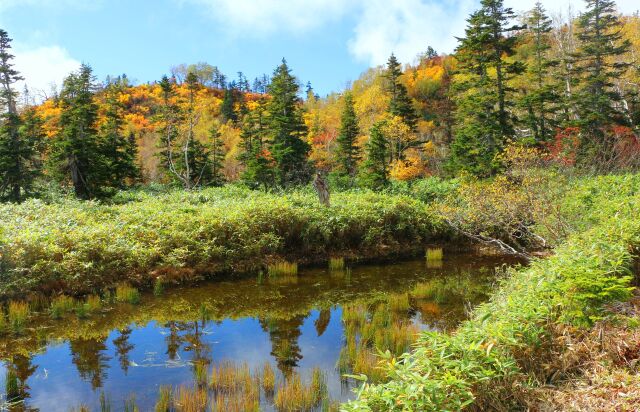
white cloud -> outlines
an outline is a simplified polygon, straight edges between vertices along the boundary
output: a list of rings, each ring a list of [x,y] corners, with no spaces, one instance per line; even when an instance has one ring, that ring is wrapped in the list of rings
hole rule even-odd
[[[354,6],[359,4],[363,0],[211,0],[178,0],[182,3],[191,3],[203,7],[209,15],[236,34],[253,35],[262,35],[276,31],[283,31],[295,33],[304,31],[318,27],[332,20],[341,18]]]
[[[455,37],[463,35],[467,17],[479,7],[480,0],[175,0],[184,3],[191,3],[202,7],[211,16],[235,35],[263,36],[275,32],[298,34],[348,16],[355,21],[353,36],[348,42],[350,53],[359,60],[374,65],[383,64],[391,52],[395,53],[402,62],[410,62],[430,45],[440,52],[452,52],[457,44]],[[566,16],[570,4],[575,15],[583,9],[585,2],[581,0],[541,0],[551,16],[560,13]],[[519,13],[533,8],[534,0],[505,0],[505,4]],[[618,0],[619,11],[626,13],[632,13],[640,8],[637,0]]]
[[[356,58],[374,65],[383,64],[392,51],[403,62],[413,61],[417,54],[426,50],[429,45],[442,52],[449,52],[454,49],[456,42],[455,37],[464,34],[465,18],[475,7],[473,0],[440,1],[436,0],[397,0],[390,2],[383,0],[369,0],[366,4],[354,31],[354,36],[349,42],[349,49]]]
[[[16,45],[13,51],[15,58],[15,67],[20,73],[24,80],[18,87],[21,92],[25,83],[35,97],[39,97],[43,93],[49,93],[53,85],[59,88],[65,76],[79,68],[80,62],[70,56],[66,50],[58,46],[48,46],[33,48],[27,48]]]

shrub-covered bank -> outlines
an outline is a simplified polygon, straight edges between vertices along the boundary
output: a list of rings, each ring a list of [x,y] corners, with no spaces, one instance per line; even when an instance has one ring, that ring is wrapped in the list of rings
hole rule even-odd
[[[334,194],[331,208],[320,206],[314,193],[302,191],[283,194],[268,194],[232,187],[191,192],[178,191],[163,194],[125,193],[109,205],[65,199],[48,204],[35,199],[18,205],[0,205],[0,295],[7,296],[32,291],[82,293],[112,285],[124,280],[144,285],[156,277],[186,277],[232,271],[256,270],[271,262],[283,259],[293,259],[310,262],[334,255],[386,256],[420,246],[425,242],[447,235],[447,230],[438,217],[421,202],[406,196],[361,192]]]
[[[640,179],[636,176],[608,176],[581,181],[572,191],[565,201],[570,212],[575,212],[578,205],[582,205],[580,215],[574,213],[573,227],[581,228],[556,249],[553,256],[544,260],[536,260],[527,268],[512,272],[488,302],[477,308],[471,317],[452,335],[424,333],[412,353],[386,363],[389,380],[386,384],[363,386],[358,400],[347,405],[347,411],[386,411],[457,410],[472,406],[481,409],[518,409],[525,402],[522,396],[529,387],[546,382],[560,371],[557,354],[571,349],[553,337],[559,328],[588,326],[608,315],[605,304],[628,299],[632,293],[630,269],[640,242]]]

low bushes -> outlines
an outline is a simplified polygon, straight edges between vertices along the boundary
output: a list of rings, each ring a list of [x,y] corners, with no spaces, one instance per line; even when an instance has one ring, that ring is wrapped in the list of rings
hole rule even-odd
[[[32,290],[50,292],[83,293],[124,282],[151,284],[154,277],[194,276],[225,271],[241,271],[261,268],[274,261],[326,259],[331,253],[352,251],[365,256],[379,256],[396,252],[446,234],[447,230],[437,217],[420,202],[405,196],[378,194],[366,191],[334,194],[331,208],[320,206],[314,193],[302,191],[280,194],[269,194],[231,187],[193,192],[178,191],[161,194],[134,192],[117,196],[114,204],[109,205],[71,200],[48,204],[33,199],[20,205],[0,205],[0,296],[16,295]]]
[[[578,230],[555,250],[555,255],[545,260],[534,260],[528,268],[514,271],[504,281],[489,301],[476,309],[471,317],[453,334],[423,333],[413,351],[396,359],[387,354],[387,362],[383,362],[388,382],[376,385],[364,384],[357,400],[343,407],[351,411],[459,410],[473,404],[480,409],[511,409],[520,406],[519,394],[527,385],[548,378],[545,374],[553,374],[553,368],[542,367],[553,363],[553,359],[547,359],[555,328],[559,325],[588,326],[606,315],[604,304],[626,299],[631,295],[630,268],[634,258],[634,250],[640,243],[640,179],[635,176],[608,176],[580,181],[564,202],[574,206],[588,195],[591,201],[571,223]]]

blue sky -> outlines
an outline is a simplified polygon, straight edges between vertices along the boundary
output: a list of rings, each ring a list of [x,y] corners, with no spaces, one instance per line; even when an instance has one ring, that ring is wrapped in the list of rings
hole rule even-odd
[[[158,79],[176,64],[204,61],[217,66],[230,77],[235,77],[237,71],[243,71],[250,79],[263,73],[271,73],[282,57],[286,57],[295,74],[305,83],[310,80],[320,95],[341,89],[368,67],[383,63],[393,50],[403,62],[410,62],[429,45],[443,52],[452,51],[456,44],[454,36],[463,34],[466,16],[477,7],[479,0],[96,0],[0,0],[0,24],[13,38],[18,70],[22,71],[32,89],[47,91],[52,82],[60,83],[64,75],[83,62],[91,64],[98,78],[123,73],[141,83]],[[565,14],[570,0],[545,0],[546,7],[555,13],[562,10]],[[533,0],[505,0],[517,11],[532,8]],[[639,8],[635,0],[619,0],[619,7],[627,13]],[[573,9],[578,11],[583,2],[575,0]]]

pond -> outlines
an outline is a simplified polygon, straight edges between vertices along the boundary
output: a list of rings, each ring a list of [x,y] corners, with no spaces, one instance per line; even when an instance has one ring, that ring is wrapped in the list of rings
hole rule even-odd
[[[56,320],[43,311],[36,323],[19,334],[0,338],[0,348],[4,361],[0,371],[4,409],[17,410],[66,411],[83,406],[88,410],[125,410],[125,402],[135,403],[141,411],[153,410],[169,397],[178,410],[197,410],[206,403],[208,410],[331,410],[337,402],[352,399],[356,381],[343,375],[365,373],[373,379],[381,379],[376,356],[379,350],[399,354],[407,350],[420,330],[449,331],[464,319],[469,307],[485,300],[500,267],[518,263],[504,258],[462,254],[446,256],[442,261],[415,260],[386,264],[369,264],[337,269],[303,269],[297,275],[272,278],[248,278],[204,282],[188,287],[167,288],[160,296],[143,294],[138,304],[113,303],[86,317],[70,313]]]

